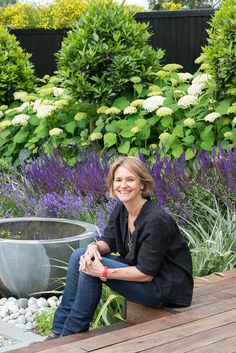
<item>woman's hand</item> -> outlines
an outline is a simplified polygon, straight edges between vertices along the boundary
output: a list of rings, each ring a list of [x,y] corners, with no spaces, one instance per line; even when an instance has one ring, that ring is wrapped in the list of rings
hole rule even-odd
[[[94,257],[94,259],[90,262],[89,266],[87,263],[87,266],[83,269],[81,269],[81,271],[91,276],[97,277],[101,277],[102,273],[103,273],[104,265],[103,265],[98,257]]]
[[[96,244],[90,244],[87,249],[85,253],[80,259],[80,265],[79,270],[83,272],[87,273],[86,270],[95,260],[99,260],[99,263],[102,259],[101,255]]]

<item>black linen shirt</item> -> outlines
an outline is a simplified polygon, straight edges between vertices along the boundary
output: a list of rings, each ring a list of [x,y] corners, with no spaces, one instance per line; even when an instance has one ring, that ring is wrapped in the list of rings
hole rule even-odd
[[[134,266],[144,274],[153,276],[157,291],[157,297],[160,302],[160,306],[174,305],[179,306],[187,306],[191,304],[193,287],[192,268],[192,263],[189,249],[172,217],[168,214],[159,206],[147,199],[134,223],[135,229],[132,234],[133,246],[129,249],[127,245],[128,240],[128,225],[127,223],[128,213],[124,205],[120,202],[117,203],[111,214],[103,236],[98,239],[107,243],[113,253],[118,253],[128,265]]]

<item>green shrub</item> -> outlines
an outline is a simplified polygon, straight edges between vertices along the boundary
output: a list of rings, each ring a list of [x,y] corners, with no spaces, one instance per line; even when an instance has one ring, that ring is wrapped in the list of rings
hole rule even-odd
[[[235,0],[224,0],[221,5],[220,9],[216,11],[214,16],[211,21],[211,27],[208,31],[209,36],[208,43],[203,49],[202,59],[205,61],[203,65],[213,77],[215,82],[217,92],[220,96],[228,93],[236,95],[236,74],[235,76],[236,68],[236,11]]]
[[[160,67],[159,62],[163,55],[163,51],[159,50],[155,51],[148,43],[151,34],[147,31],[148,25],[144,23],[140,24],[135,21],[132,15],[124,10],[124,5],[120,5],[114,4],[111,0],[103,1],[100,0],[91,5],[86,13],[81,17],[73,31],[69,32],[67,37],[63,41],[61,50],[58,54],[58,74],[64,86],[69,89],[75,99],[84,100],[94,103],[109,102],[116,97],[123,91],[132,88],[132,83],[130,79],[135,76],[139,76],[144,82],[152,82],[155,72]]]
[[[28,91],[32,89],[34,85],[35,79],[33,67],[29,60],[30,54],[23,51],[19,44],[14,35],[9,34],[7,30],[1,27],[0,28],[0,103],[6,104],[12,100],[13,100],[13,92],[23,90]]]

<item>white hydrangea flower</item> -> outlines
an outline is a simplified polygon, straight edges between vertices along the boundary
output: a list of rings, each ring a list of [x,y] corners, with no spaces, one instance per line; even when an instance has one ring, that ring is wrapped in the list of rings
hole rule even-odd
[[[27,125],[28,121],[30,117],[29,115],[25,114],[19,114],[15,116],[12,120],[12,125],[16,125],[18,124],[23,125]]]
[[[49,133],[50,136],[56,136],[63,132],[63,130],[59,128],[54,128],[50,130]]]
[[[23,91],[18,91],[20,92],[14,92],[13,94],[14,100],[20,100],[28,95],[27,92]]]
[[[213,122],[222,115],[220,115],[220,114],[216,112],[212,112],[205,116],[204,120],[209,122]]]
[[[35,101],[33,104],[33,110],[35,113],[41,104],[42,100],[42,99],[41,98],[36,100]]]
[[[57,97],[63,94],[65,90],[62,88],[57,87],[53,87],[53,91],[52,91],[54,96]]]
[[[193,84],[204,85],[208,82],[211,77],[212,76],[206,73],[203,74],[201,74],[195,77],[192,81]]]
[[[129,107],[125,108],[123,112],[125,115],[129,114],[133,114],[137,113],[137,108],[133,106],[127,106]]]
[[[57,108],[51,105],[41,105],[37,108],[37,112],[36,114],[39,119],[43,119],[51,115],[52,111],[56,109]]]
[[[30,102],[26,102],[24,103],[18,108],[20,112],[21,112],[27,108],[29,108],[30,104]]]
[[[182,97],[178,100],[177,105],[183,107],[183,108],[187,108],[192,105],[196,105],[198,101],[198,98],[196,96],[192,95],[186,95]]]
[[[167,107],[161,107],[156,111],[156,115],[160,117],[171,115],[173,112],[173,110]]]
[[[0,109],[0,118],[4,115],[2,111]]]
[[[160,106],[161,106],[166,98],[165,97],[156,95],[157,96],[153,96],[146,99],[143,105],[143,108],[148,111],[150,112],[154,111]]]
[[[193,75],[187,72],[183,73],[177,73],[180,81],[183,82],[185,82],[191,79],[192,79],[192,77]]]
[[[194,84],[190,85],[188,89],[188,93],[189,95],[193,95],[197,96],[197,95],[201,94],[204,87],[203,85],[197,84]]]

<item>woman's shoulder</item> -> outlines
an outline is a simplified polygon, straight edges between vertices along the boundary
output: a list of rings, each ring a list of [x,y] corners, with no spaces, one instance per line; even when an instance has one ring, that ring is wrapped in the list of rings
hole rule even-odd
[[[145,209],[143,213],[143,217],[142,217],[145,221],[145,223],[150,224],[157,224],[161,222],[167,223],[169,224],[173,222],[173,219],[170,214],[167,213],[161,206],[154,202],[150,200],[148,200],[145,205]]]

